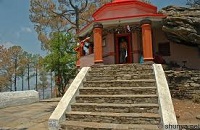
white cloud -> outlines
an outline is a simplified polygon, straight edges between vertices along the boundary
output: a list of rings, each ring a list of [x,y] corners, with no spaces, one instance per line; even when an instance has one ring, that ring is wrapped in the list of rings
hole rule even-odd
[[[21,27],[21,31],[24,32],[31,33],[32,31],[33,30],[29,27]]]
[[[16,38],[20,38],[21,36],[22,35],[23,35],[27,33],[32,33],[33,32],[31,28],[29,27],[21,27],[20,30],[16,31],[14,34],[14,35]]]
[[[10,42],[3,42],[5,43],[0,43],[2,45],[6,48],[8,48],[14,46],[14,44]]]

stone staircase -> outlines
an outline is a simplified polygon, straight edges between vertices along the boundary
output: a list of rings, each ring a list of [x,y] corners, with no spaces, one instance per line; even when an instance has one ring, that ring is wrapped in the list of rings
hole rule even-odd
[[[95,66],[91,67],[91,70],[86,78],[86,80],[83,84],[83,86],[79,91],[80,94],[76,97],[76,102],[71,105],[71,111],[66,113],[66,121],[60,125],[62,129],[73,130],[112,130],[116,129],[121,130],[126,130],[130,129],[135,130],[157,130],[160,123],[161,118],[159,114],[159,110],[157,90],[153,70],[151,65],[128,64],[126,65],[103,65]]]

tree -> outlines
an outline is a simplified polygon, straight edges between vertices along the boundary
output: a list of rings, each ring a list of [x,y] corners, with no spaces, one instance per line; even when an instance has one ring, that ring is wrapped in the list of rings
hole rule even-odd
[[[36,54],[34,54],[32,58],[33,67],[35,72],[33,73],[34,74],[29,77],[34,77],[35,75],[35,90],[38,91],[38,72],[40,69],[42,65],[41,63],[43,59],[40,55]]]
[[[17,91],[17,78],[19,73],[18,69],[19,65],[19,58],[22,54],[23,51],[21,47],[19,46],[13,46],[9,48],[8,51],[9,51],[11,55],[10,54],[11,58],[10,56],[10,62],[13,64],[14,68],[14,90]]]
[[[108,3],[106,2],[111,2],[111,0],[84,0],[80,1],[74,0],[60,0],[56,1],[50,0],[31,0],[30,3],[31,3],[30,8],[30,19],[35,25],[35,29],[38,34],[38,38],[41,42],[43,50],[44,49],[49,49],[49,42],[51,38],[51,34],[55,32],[71,32],[69,31],[76,32],[73,30],[79,31],[80,28],[84,25],[91,21],[91,14],[98,8],[103,4]]]
[[[24,78],[27,74],[28,88],[30,91],[30,79],[32,75],[31,70],[32,72],[32,68],[35,68],[36,74],[37,72],[37,71],[39,63],[38,63],[41,56],[37,55],[33,55],[27,52],[23,51],[23,49],[19,46],[13,46],[9,48],[6,48],[2,45],[0,45],[0,91],[7,91],[9,88],[11,92],[12,90],[13,92],[13,83],[14,85],[14,91],[16,91],[20,88],[17,86],[17,82],[19,79],[18,77],[22,78],[21,79],[21,89],[23,92],[24,88]],[[37,81],[36,82],[37,84]]]
[[[66,86],[71,78],[74,78],[76,71],[75,63],[76,59],[76,55],[74,51],[74,44],[73,39],[71,34],[64,34],[60,32],[55,32],[57,33],[54,33],[50,42],[50,51],[51,53],[44,58],[44,63],[46,67],[47,71],[49,71],[54,72],[55,76],[55,82],[57,89],[58,87],[59,95],[57,96],[61,96],[64,95],[66,88]]]
[[[17,79],[19,72],[19,58],[23,50],[22,49],[20,46],[13,46],[9,48],[8,49],[3,46],[1,46],[0,49],[1,50],[0,53],[1,58],[0,59],[1,63],[0,64],[0,77],[1,85],[0,83],[1,88],[5,88],[5,89],[9,88],[11,92],[12,90],[13,92],[12,86],[14,82],[14,90],[17,91]],[[13,79],[14,76],[14,81]]]
[[[41,82],[39,85],[40,88],[42,88],[43,94],[43,100],[45,96],[44,94],[44,90],[48,87],[47,74],[46,70],[45,70],[43,66],[41,69],[40,67],[40,71],[39,74],[40,78],[39,78]]]
[[[26,77],[27,81],[27,85],[29,91],[30,89],[30,79],[32,78],[31,73],[33,66],[33,54],[26,52],[24,52],[24,55],[26,59],[26,67],[27,79]]]
[[[24,89],[24,77],[26,73],[27,66],[28,62],[28,60],[26,56],[27,52],[22,52],[24,53],[20,56],[19,65],[19,75],[21,79],[21,84],[22,82],[21,87],[22,92]]]
[[[10,61],[10,55],[7,48],[6,48],[2,45],[0,45],[0,92],[10,87],[10,84],[12,84],[12,75],[14,71],[14,70]],[[11,87],[10,90],[12,89]]]
[[[192,7],[199,8],[200,6],[200,0],[187,0],[187,5],[191,6]]]

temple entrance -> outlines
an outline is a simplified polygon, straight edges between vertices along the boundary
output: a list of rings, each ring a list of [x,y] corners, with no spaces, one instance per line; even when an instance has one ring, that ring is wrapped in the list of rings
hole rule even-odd
[[[117,60],[115,60],[117,64],[121,64],[132,63],[132,53],[131,55],[132,50],[131,47],[132,49],[131,44],[131,35],[129,34],[116,34],[115,39],[115,50],[116,54],[115,59]]]

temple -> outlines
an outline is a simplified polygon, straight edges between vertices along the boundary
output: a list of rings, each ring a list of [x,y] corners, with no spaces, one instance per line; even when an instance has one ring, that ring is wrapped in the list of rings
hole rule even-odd
[[[78,35],[82,40],[80,47],[76,49],[78,56],[77,67],[81,67],[90,66],[94,64],[114,64],[137,63],[141,63],[146,62],[153,63],[157,54],[161,55],[169,62],[175,60],[173,59],[177,54],[171,55],[172,47],[173,46],[168,40],[162,30],[162,21],[166,16],[157,12],[157,7],[151,4],[143,2],[139,0],[115,0],[112,2],[104,5],[96,11],[93,15],[93,21],[82,29],[78,34]],[[180,59],[180,65],[185,60]],[[156,59],[162,63],[162,60]],[[199,68],[194,65],[193,69],[194,68]]]

